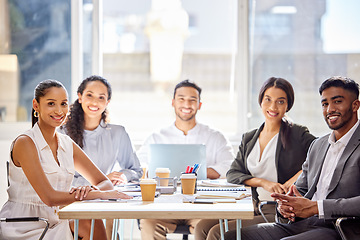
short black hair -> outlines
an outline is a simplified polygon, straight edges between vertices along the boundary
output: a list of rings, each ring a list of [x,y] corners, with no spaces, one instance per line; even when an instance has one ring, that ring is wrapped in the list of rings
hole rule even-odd
[[[319,89],[320,96],[324,90],[329,88],[332,87],[340,87],[351,92],[355,94],[357,100],[359,97],[359,84],[350,78],[341,76],[333,76],[333,77],[326,79],[321,85]]]
[[[187,79],[182,81],[176,85],[174,91],[173,98],[175,98],[175,95],[178,88],[185,87],[191,87],[197,90],[199,94],[199,99],[200,101],[200,97],[202,89],[196,84],[192,82],[191,82]]]

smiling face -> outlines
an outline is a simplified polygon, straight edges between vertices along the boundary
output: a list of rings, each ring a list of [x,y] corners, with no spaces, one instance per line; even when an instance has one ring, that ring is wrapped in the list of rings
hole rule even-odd
[[[91,81],[89,82],[88,82],[82,94],[78,93],[78,98],[81,105],[85,114],[85,117],[98,119],[100,121],[102,113],[104,112],[109,102],[108,97],[108,90],[106,86],[100,81]]]
[[[201,107],[201,101],[200,103],[199,93],[195,88],[191,87],[181,87],[176,90],[176,92],[174,98],[172,101],[172,106],[174,107],[177,120],[186,121],[195,121],[195,117],[197,112]]]
[[[67,93],[65,89],[60,87],[52,87],[47,90],[45,95],[39,98],[39,102],[35,99],[33,99],[33,107],[35,111],[39,112],[39,124],[41,125],[45,124],[55,128],[63,124],[66,119],[67,114],[69,110]]]
[[[323,113],[324,118],[326,122],[330,129],[335,130],[336,139],[340,138],[356,123],[357,119],[357,111],[359,107],[359,101],[354,94],[340,87],[331,87],[324,90],[321,95],[321,101]]]
[[[280,122],[281,120],[284,116],[287,110],[287,96],[285,92],[281,89],[280,88],[270,87],[265,91],[261,104],[262,111],[266,119],[266,121],[276,122]]]

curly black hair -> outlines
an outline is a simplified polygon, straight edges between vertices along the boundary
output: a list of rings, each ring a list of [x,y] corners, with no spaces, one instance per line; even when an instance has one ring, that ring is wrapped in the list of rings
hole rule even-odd
[[[77,99],[70,107],[70,114],[65,125],[65,130],[72,140],[76,143],[83,149],[83,142],[84,124],[85,126],[84,119],[84,112],[81,105]],[[77,93],[80,93],[82,95],[88,83],[94,81],[99,81],[103,83],[107,87],[108,93],[108,97],[107,101],[111,99],[112,91],[110,83],[104,78],[96,75],[92,75],[82,81],[78,88]],[[102,114],[101,118],[106,124],[107,120],[107,109]]]

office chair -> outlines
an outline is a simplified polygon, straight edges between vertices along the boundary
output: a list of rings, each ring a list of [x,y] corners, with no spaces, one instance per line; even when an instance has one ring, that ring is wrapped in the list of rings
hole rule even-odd
[[[180,224],[182,225],[177,225],[176,229],[175,229],[174,233],[178,234],[182,234],[183,235],[182,239],[184,240],[188,240],[188,235],[191,234],[189,230],[190,225],[189,227],[189,225],[184,225]]]
[[[360,223],[360,218],[358,217],[342,217],[337,219],[335,224],[335,228],[338,232],[342,239],[343,240],[349,240],[356,239],[360,239],[360,227],[359,229]]]
[[[189,228],[190,226],[188,225],[178,224],[174,232],[173,233],[177,234],[181,234],[183,235],[182,239],[184,240],[188,240],[188,235],[191,234]],[[140,225],[140,219],[137,219],[138,227],[141,232]]]
[[[266,205],[274,205],[274,206],[276,205],[276,201],[261,201],[258,208],[261,215],[266,223],[273,222],[275,220],[275,222],[280,222],[279,218],[278,218],[277,214],[275,214],[275,218],[276,219],[272,220],[269,221],[264,214],[262,210],[262,208]]]
[[[341,237],[342,240],[347,240],[360,239],[360,217],[341,217],[336,220],[335,224],[335,228]],[[267,223],[269,222],[262,211],[263,206],[268,204],[272,204],[276,205],[276,201],[264,201],[259,204],[259,211],[262,216]],[[283,222],[282,219],[281,221],[279,217],[276,213],[275,218],[275,222]]]
[[[45,222],[46,225],[42,233],[39,238],[39,240],[42,240],[48,230],[49,226],[49,223],[47,219],[36,217],[19,217],[17,218],[2,218],[1,217],[0,222],[32,222],[41,221]],[[8,186],[10,186],[9,177],[9,163],[7,160],[6,164],[7,172],[7,176]]]
[[[0,222],[24,222],[37,221],[41,221],[45,222],[46,225],[42,233],[39,238],[39,240],[42,240],[46,233],[49,227],[49,224],[47,219],[36,217],[24,217],[20,218],[2,218],[1,217]]]

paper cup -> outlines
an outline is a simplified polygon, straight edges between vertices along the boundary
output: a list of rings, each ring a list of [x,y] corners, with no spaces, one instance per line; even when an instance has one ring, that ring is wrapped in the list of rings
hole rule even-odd
[[[140,180],[140,184],[142,199],[144,201],[154,201],[156,189],[156,180],[154,179],[142,179]]]
[[[170,169],[168,168],[156,168],[155,173],[157,177],[162,178],[169,178],[170,176]],[[169,179],[160,179],[160,186],[168,186]]]
[[[181,184],[182,194],[184,194],[191,195],[195,193],[195,189],[197,177],[196,176],[194,173],[189,173],[187,174],[182,174],[180,178],[181,178]]]

